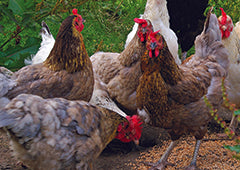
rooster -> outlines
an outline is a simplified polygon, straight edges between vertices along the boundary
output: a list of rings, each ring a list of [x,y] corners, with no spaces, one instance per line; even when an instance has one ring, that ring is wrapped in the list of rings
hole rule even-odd
[[[14,152],[14,156],[31,169],[92,169],[93,160],[97,158],[109,142],[115,138],[116,138],[124,142],[134,141],[138,143],[142,130],[140,119],[135,115],[131,117],[124,117],[110,110],[100,107],[94,106],[84,101],[71,101],[61,98],[57,98],[45,99],[39,96],[28,94],[20,94],[20,95],[10,101],[10,102],[5,108],[0,111],[0,128],[1,132],[7,132],[11,141],[11,146]]]
[[[44,63],[37,64],[26,66],[14,73],[11,77],[12,84],[15,84],[4,89],[6,90],[0,92],[2,99],[10,100],[20,94],[25,93],[38,95],[44,98],[62,97],[71,100],[82,100],[89,101],[92,95],[94,85],[94,81],[92,64],[89,58],[83,41],[83,37],[81,33],[84,27],[81,15],[77,14],[77,9],[73,9],[73,14],[65,19],[62,23],[56,38],[56,41],[53,48]],[[1,81],[0,87],[4,87],[9,82],[5,81]],[[2,73],[0,77],[5,77]],[[8,80],[6,76],[5,80]],[[5,78],[0,78],[3,80]]]
[[[222,37],[222,41],[224,45],[227,49],[229,53],[229,59],[230,63],[228,77],[227,76],[228,84],[229,88],[227,88],[227,92],[230,102],[235,104],[237,108],[240,108],[240,40],[237,34],[236,30],[237,26],[235,29],[231,18],[231,17],[226,14],[223,9],[224,8],[220,8],[222,12],[222,15],[218,18],[219,26],[221,31]],[[235,116],[233,116],[231,122],[229,126],[231,129],[235,131],[235,129],[237,126],[238,122]]]
[[[139,81],[139,85],[137,89],[137,102],[139,114],[143,119],[151,125],[166,129],[170,135],[172,141],[168,149],[157,163],[153,164],[152,169],[164,169],[164,167],[171,164],[167,162],[168,157],[182,135],[186,133],[191,133],[197,139],[195,149],[191,163],[186,169],[193,169],[197,168],[196,161],[201,141],[207,131],[207,125],[212,118],[209,107],[205,104],[204,97],[205,95],[215,110],[222,104],[222,94],[221,89],[222,79],[227,76],[228,66],[228,54],[226,49],[221,42],[221,35],[216,15],[212,14],[210,10],[205,23],[203,31],[196,39],[195,42],[196,54],[187,62],[179,66],[176,63],[168,48],[165,40],[163,36],[157,32],[151,33],[147,41],[147,47],[148,51],[141,58],[141,69],[143,73]]]
[[[25,59],[25,61],[24,61],[26,65],[37,64],[42,63],[46,60],[54,45],[55,41],[55,40],[52,35],[49,28],[45,22],[42,22],[42,28],[40,32],[42,39],[41,45],[37,53],[30,59]]]
[[[179,59],[178,52],[178,40],[176,35],[170,27],[169,20],[170,19],[167,7],[167,1],[165,0],[147,0],[146,7],[145,5],[145,10],[143,15],[141,15],[141,18],[150,20],[152,23],[154,30],[160,30],[160,32],[164,37],[166,41],[170,51],[174,57],[177,64],[181,64],[181,60]],[[137,29],[138,23],[135,23],[131,32],[128,34],[127,39],[125,44],[125,48],[127,47],[130,42],[137,31]]]

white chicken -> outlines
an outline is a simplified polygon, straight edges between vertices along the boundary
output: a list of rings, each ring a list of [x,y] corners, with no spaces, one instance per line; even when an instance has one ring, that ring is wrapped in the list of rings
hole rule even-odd
[[[240,24],[238,22],[234,28],[234,26],[231,17],[226,14],[222,8],[219,8],[222,10],[222,14],[218,19],[220,28],[222,35],[222,41],[224,45],[227,49],[230,55],[229,54],[229,59],[230,63],[228,77],[227,76],[228,84],[229,88],[227,89],[228,97],[231,103],[237,104],[236,105],[238,109],[240,106],[240,43],[239,34],[240,32],[239,27]],[[238,122],[236,118],[237,117],[233,117],[230,124],[230,128],[234,131],[237,126]]]
[[[144,13],[145,14],[141,15],[140,14],[141,18],[150,20],[152,23],[154,31],[160,30],[160,34],[163,35],[163,36],[166,41],[170,51],[174,58],[177,64],[179,65],[181,64],[181,60],[179,59],[178,52],[178,40],[176,35],[172,29],[170,28],[169,19],[170,19],[167,8],[167,1],[165,0],[147,0],[147,1]],[[138,25],[136,22],[131,32],[128,34],[127,39],[125,44],[125,48],[127,47],[129,43],[132,39],[136,32],[138,27]]]
[[[240,40],[240,21],[238,21],[235,25],[234,29],[237,34]]]

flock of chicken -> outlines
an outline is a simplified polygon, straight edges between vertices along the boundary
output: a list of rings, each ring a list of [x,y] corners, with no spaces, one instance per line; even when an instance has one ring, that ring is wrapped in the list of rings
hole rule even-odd
[[[195,54],[181,63],[178,53],[177,37],[170,27],[166,1],[154,0],[147,0],[145,11],[141,18],[135,18],[135,28],[129,36],[125,48],[121,53],[99,52],[89,57],[86,51],[81,32],[84,28],[81,15],[74,9],[73,14],[65,19],[62,23],[55,41],[47,25],[43,21],[41,33],[43,41],[38,52],[31,61],[26,61],[29,65],[14,73],[1,66],[0,71],[0,132],[6,132],[10,136],[12,148],[17,159],[30,168],[35,169],[92,169],[94,161],[108,144],[115,138],[123,142],[133,141],[138,144],[142,130],[142,121],[148,125],[164,128],[170,134],[172,142],[166,152],[157,163],[153,163],[151,169],[163,169],[171,163],[167,162],[168,157],[182,135],[190,133],[196,138],[196,145],[191,163],[186,169],[197,169],[196,161],[201,141],[207,131],[207,126],[211,119],[210,109],[205,103],[204,99],[206,96],[214,109],[222,108],[222,94],[221,87],[223,79],[228,88],[227,90],[230,101],[239,106],[240,102],[239,76],[240,50],[240,40],[239,27],[234,27],[231,19],[222,9],[222,15],[218,19],[211,8],[207,16],[202,33],[195,38]],[[235,118],[231,121],[236,122]]]

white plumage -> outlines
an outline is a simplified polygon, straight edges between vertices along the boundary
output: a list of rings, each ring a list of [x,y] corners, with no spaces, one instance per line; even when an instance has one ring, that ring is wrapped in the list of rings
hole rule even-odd
[[[147,1],[144,13],[145,14],[141,15],[140,14],[141,18],[148,19],[151,21],[154,29],[154,31],[156,31],[160,30],[161,35],[163,35],[163,36],[166,41],[168,46],[171,53],[175,59],[176,63],[179,65],[181,64],[181,60],[179,59],[178,52],[178,40],[176,35],[170,27],[169,20],[170,19],[167,8],[167,1],[165,0],[147,0]],[[128,34],[125,46],[125,49],[135,34],[137,30],[138,24],[135,23],[131,32]]]
[[[42,28],[40,33],[42,37],[42,40],[41,45],[38,52],[36,54],[31,56],[31,59],[25,59],[25,64],[27,65],[36,64],[44,62],[50,53],[54,45],[55,41],[55,40],[50,31],[46,23],[44,22],[42,22]]]

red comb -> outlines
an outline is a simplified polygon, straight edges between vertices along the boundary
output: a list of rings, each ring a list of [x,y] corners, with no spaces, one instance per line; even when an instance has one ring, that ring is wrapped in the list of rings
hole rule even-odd
[[[73,15],[75,15],[81,18],[82,19],[81,15],[79,13],[78,15],[78,11],[75,7],[72,11]]]
[[[142,24],[142,27],[146,27],[148,24],[146,20],[144,19],[135,18],[134,21],[136,23]]]
[[[156,34],[160,32],[160,30],[159,30],[155,32],[151,32],[150,34],[150,38],[152,39],[155,39]]]
[[[72,11],[73,15],[78,15],[78,11],[75,7]]]
[[[224,10],[222,9],[224,8],[220,8],[220,9],[222,12],[222,23],[225,24],[227,19],[227,16]]]
[[[129,142],[133,140],[139,140],[141,136],[142,130],[141,124],[142,124],[141,120],[140,119],[137,115],[133,115],[132,117],[128,116],[126,116],[126,119],[129,121],[119,125],[117,131],[118,132],[115,138],[116,138],[122,141],[123,142]],[[131,132],[135,132],[134,134]],[[125,135],[128,134],[127,136]]]
[[[141,122],[141,118],[140,120],[139,116],[135,115],[131,116],[133,117],[127,116],[126,117],[129,122],[131,128],[136,130],[137,133],[135,134],[138,136],[135,136],[139,139],[141,137],[142,127],[143,126],[141,126],[143,122]]]

